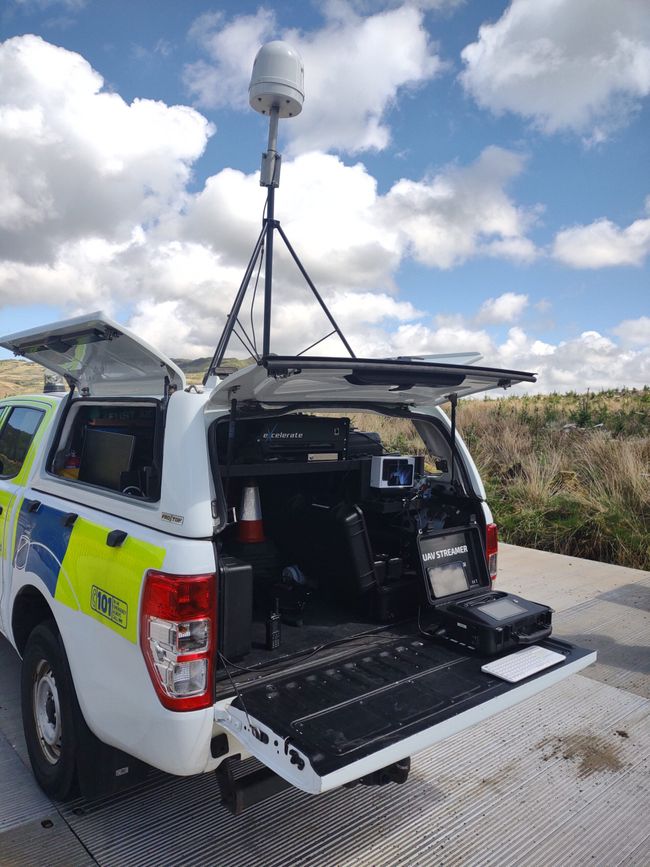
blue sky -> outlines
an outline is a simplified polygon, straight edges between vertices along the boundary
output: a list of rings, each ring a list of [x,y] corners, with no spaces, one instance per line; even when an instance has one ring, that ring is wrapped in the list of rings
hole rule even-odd
[[[302,117],[280,124],[284,163],[276,213],[359,354],[376,355],[480,349],[487,362],[540,371],[540,390],[647,384],[650,379],[650,172],[650,18],[645,0],[521,0],[381,2],[377,0],[333,0],[325,4],[176,2],[172,0],[7,0],[0,14],[0,203],[0,331],[5,333],[102,307],[174,356],[208,354],[215,344],[259,227],[263,197],[256,175],[266,140],[266,121],[247,108],[247,86],[253,57],[262,42],[281,37],[297,47],[305,62],[306,102]],[[325,331],[296,275],[279,259],[273,348],[296,352]]]

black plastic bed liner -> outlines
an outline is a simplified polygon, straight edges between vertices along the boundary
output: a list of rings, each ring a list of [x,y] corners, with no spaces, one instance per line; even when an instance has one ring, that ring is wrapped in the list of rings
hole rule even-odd
[[[243,686],[232,705],[267,727],[277,736],[299,748],[309,759],[316,773],[324,775],[512,690],[521,689],[523,682],[512,684],[486,674],[480,668],[488,659],[416,634],[378,641],[376,647],[349,653],[343,658],[271,678],[262,683]],[[559,670],[591,653],[556,639],[547,639],[539,644],[566,655],[566,661],[554,667]],[[548,669],[527,679],[526,683],[549,673]]]

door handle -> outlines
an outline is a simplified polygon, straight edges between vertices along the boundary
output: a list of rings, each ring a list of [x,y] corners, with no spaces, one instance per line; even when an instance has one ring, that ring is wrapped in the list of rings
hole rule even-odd
[[[64,527],[72,527],[75,523],[78,518],[78,514],[72,512],[64,515],[62,521]]]
[[[4,508],[1,504],[0,506],[0,515],[4,514],[3,513]]]
[[[120,547],[126,539],[128,535],[125,531],[119,530],[114,530],[109,532],[107,536],[106,541],[107,546],[112,547]]]
[[[41,501],[35,500],[25,499],[25,504],[28,512],[33,513],[38,511],[42,504]]]

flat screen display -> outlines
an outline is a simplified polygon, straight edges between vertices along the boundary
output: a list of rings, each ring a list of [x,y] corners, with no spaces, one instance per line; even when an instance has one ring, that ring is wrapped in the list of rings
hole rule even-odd
[[[135,436],[92,428],[86,429],[79,470],[79,481],[115,490],[121,490],[121,474],[130,470],[135,441]]]
[[[409,487],[413,485],[414,467],[412,462],[407,459],[397,458],[387,458],[383,460],[382,475],[382,481],[389,487]]]
[[[476,608],[495,620],[500,621],[515,616],[526,614],[526,609],[507,599],[501,599],[496,601],[477,606]]]
[[[465,561],[455,561],[449,563],[427,567],[428,576],[434,596],[438,598],[462,592],[468,590],[468,581]]]

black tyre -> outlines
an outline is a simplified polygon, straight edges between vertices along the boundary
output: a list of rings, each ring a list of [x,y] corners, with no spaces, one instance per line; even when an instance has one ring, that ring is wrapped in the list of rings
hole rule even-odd
[[[75,696],[74,688],[64,647],[53,622],[46,622],[36,627],[29,636],[23,657],[21,675],[21,695],[23,726],[29,757],[36,780],[49,797],[64,801],[76,792]]]

